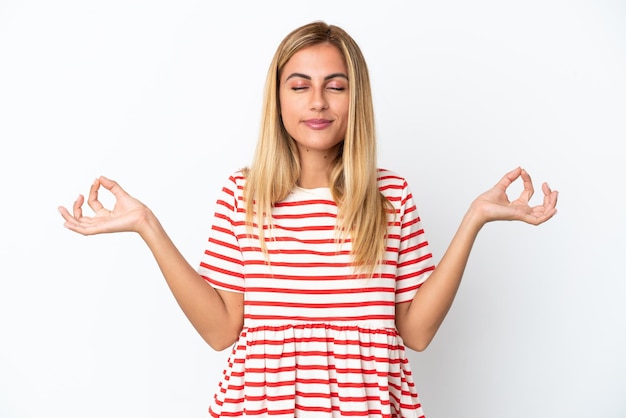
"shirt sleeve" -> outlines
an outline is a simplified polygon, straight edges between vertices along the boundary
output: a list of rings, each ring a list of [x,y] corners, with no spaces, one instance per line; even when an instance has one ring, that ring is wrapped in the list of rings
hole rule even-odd
[[[399,214],[400,222],[400,240],[396,278],[396,303],[411,301],[419,288],[428,278],[435,268],[432,255],[412,193],[406,181],[403,180]]]
[[[243,224],[245,229],[245,212],[242,204],[243,176],[239,173],[230,177],[222,189],[217,200],[213,223],[209,235],[206,248],[201,258],[198,273],[210,284],[217,289],[241,293],[245,291],[243,260],[237,229]]]

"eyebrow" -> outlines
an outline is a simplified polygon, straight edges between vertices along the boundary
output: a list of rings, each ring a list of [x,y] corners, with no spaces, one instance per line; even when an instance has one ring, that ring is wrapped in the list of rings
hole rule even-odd
[[[286,81],[292,78],[303,78],[307,80],[312,80],[312,77],[308,75],[301,73],[292,73],[284,80]],[[334,78],[344,78],[344,79],[348,80],[348,78],[346,74],[342,73],[334,73],[324,77],[324,81],[327,81]]]

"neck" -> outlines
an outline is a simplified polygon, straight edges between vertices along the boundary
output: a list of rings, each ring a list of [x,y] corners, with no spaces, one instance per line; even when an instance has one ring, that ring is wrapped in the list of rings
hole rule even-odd
[[[305,188],[312,188],[329,187],[329,172],[331,164],[335,157],[335,155],[331,153],[324,154],[311,151],[303,151],[301,154],[300,166],[301,164],[301,173],[297,182],[298,186]],[[307,153],[303,157],[302,153]]]
[[[322,150],[317,150],[299,146],[299,154],[301,171],[300,176],[297,182],[298,186],[305,188],[312,188],[329,187],[329,175],[331,166],[340,151],[342,143],[330,149]]]
[[[311,159],[301,159],[301,172],[297,183],[300,187],[307,188],[329,187],[329,174],[330,164],[324,160],[320,161],[311,161]]]

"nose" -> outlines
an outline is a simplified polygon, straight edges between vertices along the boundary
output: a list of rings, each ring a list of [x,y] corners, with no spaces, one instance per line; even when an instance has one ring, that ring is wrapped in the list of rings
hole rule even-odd
[[[328,103],[324,89],[325,88],[316,88],[312,89],[311,100],[310,106],[311,110],[320,111],[328,109]]]

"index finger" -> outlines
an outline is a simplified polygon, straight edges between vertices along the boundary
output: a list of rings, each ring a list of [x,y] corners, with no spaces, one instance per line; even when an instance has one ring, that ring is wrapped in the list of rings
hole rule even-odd
[[[100,176],[98,179],[99,183],[113,194],[115,198],[119,200],[122,197],[128,194],[117,182],[108,178],[104,176]]]
[[[520,175],[522,170],[521,167],[518,167],[513,170],[510,171],[503,176],[498,182],[495,187],[497,187],[503,190],[506,190]]]

